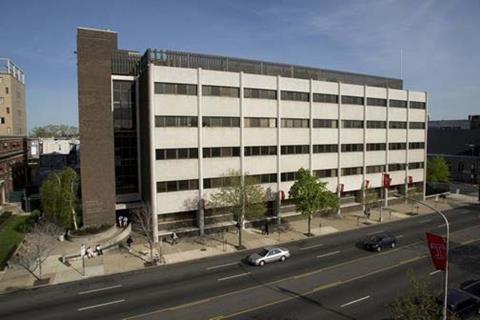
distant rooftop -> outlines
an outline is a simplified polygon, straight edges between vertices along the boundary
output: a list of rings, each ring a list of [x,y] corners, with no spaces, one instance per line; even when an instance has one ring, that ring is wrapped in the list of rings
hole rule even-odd
[[[10,74],[23,84],[25,83],[25,75],[22,69],[15,64],[9,59],[4,58],[0,58],[0,74]]]
[[[325,69],[256,60],[229,57],[185,52],[153,49],[148,49],[141,58],[137,52],[122,50],[117,51],[112,58],[112,74],[127,74],[134,75],[139,73],[149,63],[173,67],[190,68],[201,68],[209,70],[214,70],[266,75],[305,79],[312,79],[321,81],[338,82],[353,84],[399,89],[403,89],[403,81],[400,79]]]

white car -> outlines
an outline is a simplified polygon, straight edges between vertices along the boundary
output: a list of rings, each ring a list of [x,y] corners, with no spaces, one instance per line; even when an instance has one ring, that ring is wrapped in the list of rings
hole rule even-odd
[[[284,262],[283,261],[290,257],[290,253],[288,249],[279,247],[267,247],[263,249],[258,253],[255,253],[248,256],[247,259],[250,264],[258,266],[262,266],[268,263],[278,261]]]

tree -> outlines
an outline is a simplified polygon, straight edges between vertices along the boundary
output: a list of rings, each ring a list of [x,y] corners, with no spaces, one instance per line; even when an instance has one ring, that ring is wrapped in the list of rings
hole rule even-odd
[[[441,319],[441,312],[442,314],[441,306],[437,304],[435,297],[428,291],[428,283],[419,281],[412,270],[409,270],[408,275],[410,279],[410,286],[409,290],[405,296],[398,299],[389,305],[390,313],[393,320],[409,320],[426,319],[437,320]]]
[[[43,277],[42,269],[42,264],[48,257],[50,252],[51,252],[55,249],[57,242],[56,238],[62,232],[55,224],[48,222],[41,222],[34,225],[31,232],[27,233],[20,249],[12,259],[14,264],[16,264],[24,268],[32,274],[38,281]],[[38,275],[34,272],[38,270]]]
[[[237,171],[232,170],[222,177],[222,185],[217,193],[213,194],[210,201],[214,208],[226,208],[232,211],[234,218],[237,222],[238,234],[239,234],[238,247],[243,249],[242,238],[242,232],[245,219],[250,219],[264,215],[266,212],[266,205],[265,207],[266,197],[265,192],[254,177],[246,175],[243,176]]]
[[[339,203],[337,196],[326,188],[327,183],[318,180],[310,174],[310,172],[302,168],[298,172],[298,178],[289,190],[289,196],[293,201],[298,209],[303,215],[308,217],[308,231],[307,235],[311,236],[311,221],[314,214],[320,211],[338,209]]]
[[[134,222],[137,228],[139,233],[149,245],[150,258],[150,262],[154,262],[154,258],[153,251],[155,243],[154,230],[155,227],[153,221],[152,213],[149,206],[143,205],[143,206],[134,210],[133,211]]]
[[[30,135],[34,137],[50,138],[53,137],[78,137],[78,128],[74,126],[65,125],[59,124],[60,125],[52,124],[48,124],[50,125],[36,127],[31,130]]]
[[[445,158],[440,156],[433,157],[435,158],[428,159],[427,166],[427,181],[432,183],[443,182],[449,182],[449,169]]]
[[[79,178],[76,172],[72,168],[67,168],[59,172],[52,172],[42,184],[40,191],[41,203],[44,214],[52,221],[61,225],[67,229],[71,229],[72,227],[76,230],[78,229],[77,214],[77,210],[79,203],[77,195],[78,193]]]

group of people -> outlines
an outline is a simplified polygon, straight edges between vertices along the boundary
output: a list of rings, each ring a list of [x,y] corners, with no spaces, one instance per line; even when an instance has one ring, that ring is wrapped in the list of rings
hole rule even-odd
[[[118,227],[126,228],[128,226],[129,220],[128,222],[128,217],[126,216],[118,216],[117,221],[118,219]]]
[[[87,256],[88,259],[92,258],[96,256],[103,255],[103,251],[98,243],[95,247],[95,249],[93,249],[89,245],[86,249],[84,244],[82,244],[81,247],[81,256]]]

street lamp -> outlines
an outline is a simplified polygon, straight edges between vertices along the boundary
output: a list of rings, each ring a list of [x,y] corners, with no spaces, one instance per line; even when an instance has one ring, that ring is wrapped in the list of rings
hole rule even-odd
[[[443,302],[442,319],[445,320],[447,319],[447,302],[448,280],[448,271],[449,265],[448,261],[449,255],[449,233],[450,233],[448,220],[443,213],[432,206],[419,200],[418,200],[404,196],[406,200],[407,199],[422,205],[432,210],[443,218],[446,228],[446,248],[445,261],[444,284],[444,297]],[[398,194],[395,194],[396,197],[402,197]]]

